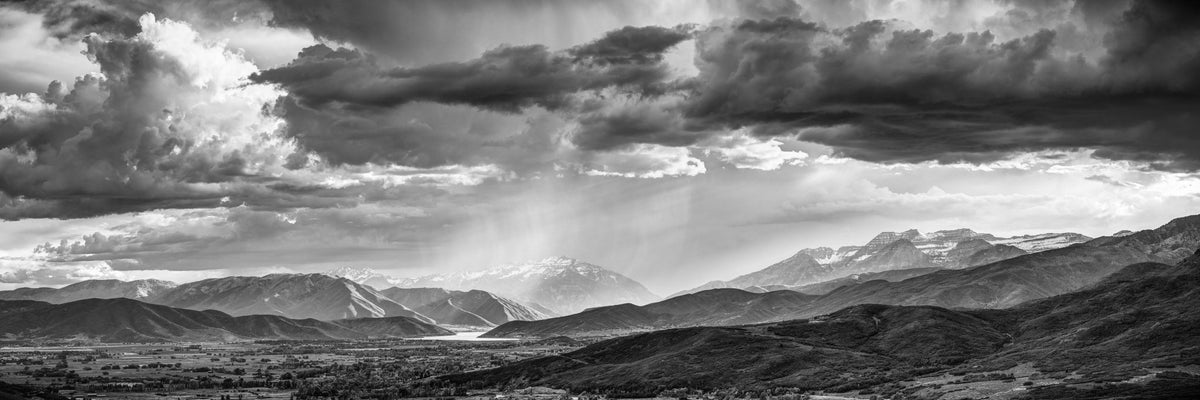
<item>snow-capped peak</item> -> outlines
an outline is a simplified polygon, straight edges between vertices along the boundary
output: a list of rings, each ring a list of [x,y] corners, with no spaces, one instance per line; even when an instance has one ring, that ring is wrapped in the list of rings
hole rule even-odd
[[[329,276],[349,279],[352,281],[358,282],[376,277],[383,276],[380,273],[370,268],[360,267],[355,267],[343,266],[325,272],[324,274]]]
[[[370,286],[374,288],[381,289],[393,286],[402,281],[396,278],[379,272],[370,268],[356,267],[340,267],[323,273],[323,275],[347,279],[356,283]]]
[[[564,256],[557,256],[534,261],[504,265],[475,271],[428,275],[420,277],[397,280],[395,286],[404,288],[423,287],[437,287],[454,290],[464,290],[475,289],[493,292],[506,297],[538,303],[558,312],[569,313],[596,306],[629,302],[645,303],[659,298],[632,279],[590,263]]]

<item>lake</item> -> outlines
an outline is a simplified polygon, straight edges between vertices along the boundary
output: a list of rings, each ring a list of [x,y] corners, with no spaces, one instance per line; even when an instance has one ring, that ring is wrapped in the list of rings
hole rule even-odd
[[[519,339],[503,338],[484,338],[478,337],[484,333],[484,331],[477,331],[473,332],[457,332],[453,335],[424,337],[414,340],[429,340],[452,341],[508,341],[517,340]]]

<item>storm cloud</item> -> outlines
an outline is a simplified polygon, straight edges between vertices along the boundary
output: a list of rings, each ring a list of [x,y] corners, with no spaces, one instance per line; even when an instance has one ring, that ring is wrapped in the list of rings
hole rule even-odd
[[[1056,28],[1045,28],[1028,35],[1001,42],[990,32],[946,33],[898,28],[893,21],[867,21],[841,30],[798,19],[750,20],[710,28],[698,35],[696,61],[701,73],[684,84],[689,101],[681,108],[693,130],[749,128],[759,135],[786,135],[831,146],[844,156],[875,162],[989,162],[1018,152],[1051,149],[1094,148],[1100,157],[1144,161],[1156,168],[1194,170],[1200,157],[1200,140],[1194,133],[1199,90],[1194,72],[1200,65],[1200,50],[1193,45],[1200,40],[1200,14],[1194,4],[1139,1],[1109,23],[1101,57],[1089,58],[1077,51],[1059,48]]]
[[[579,126],[566,135],[577,148],[592,151],[611,151],[641,144],[688,147],[743,127],[759,137],[781,136],[829,145],[841,156],[882,163],[943,162],[987,163],[1027,151],[1088,148],[1098,157],[1144,162],[1150,169],[1195,170],[1200,160],[1200,141],[1192,133],[1198,94],[1195,74],[1200,58],[1196,5],[1151,1],[1069,2],[982,2],[974,5],[919,2],[929,15],[882,13],[889,8],[870,2],[798,3],[782,2],[731,6],[732,18],[695,28],[695,76],[679,78],[666,73],[662,53],[690,38],[681,27],[628,27],[612,31],[593,41],[556,52],[539,45],[501,46],[464,61],[395,68],[366,52],[320,46],[308,49],[291,65],[256,74],[257,81],[278,83],[309,107],[338,103],[345,114],[361,113],[354,107],[395,107],[417,101],[458,104],[511,113],[534,107],[555,110]],[[337,13],[310,19],[286,18],[314,14],[306,5],[274,6],[278,23],[309,27],[317,35],[375,47],[387,37],[336,23]],[[627,89],[628,95],[579,96],[583,92],[613,87]],[[994,6],[997,14],[973,20],[976,6]],[[907,15],[925,19],[917,22],[869,17]],[[426,165],[440,157],[414,150],[416,155]],[[376,11],[399,5],[360,5]],[[417,1],[404,7],[434,7]],[[954,31],[963,28],[987,28],[979,31]]]
[[[319,45],[306,49],[290,65],[261,72],[252,77],[253,81],[279,84],[306,104],[321,105],[334,102],[363,107],[391,107],[418,101],[468,105],[512,113],[531,106],[556,109],[566,106],[571,93],[614,87],[625,89],[641,94],[654,94],[663,90],[660,86],[668,74],[662,53],[689,37],[685,28],[629,27],[609,33],[596,41],[560,52],[553,52],[541,45],[505,46],[489,50],[476,59],[411,68],[383,66],[373,57],[358,51]]]

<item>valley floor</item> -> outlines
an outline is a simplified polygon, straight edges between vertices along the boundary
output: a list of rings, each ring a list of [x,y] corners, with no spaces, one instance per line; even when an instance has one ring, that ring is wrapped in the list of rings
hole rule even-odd
[[[242,399],[362,398],[375,395],[380,388],[402,387],[410,382],[436,375],[497,367],[516,361],[574,350],[579,347],[504,340],[466,340],[446,336],[440,340],[402,340],[339,342],[276,342],[76,345],[64,346],[42,345],[13,345],[0,347],[0,386],[0,399],[14,392],[20,399],[36,395],[43,398],[172,399]],[[405,396],[418,396],[423,393],[404,393]]]

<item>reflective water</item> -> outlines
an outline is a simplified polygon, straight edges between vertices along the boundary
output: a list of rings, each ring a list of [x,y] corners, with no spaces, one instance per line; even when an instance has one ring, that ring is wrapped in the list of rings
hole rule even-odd
[[[478,331],[474,332],[456,332],[456,335],[424,337],[419,340],[432,340],[455,341],[506,341],[517,340],[519,339],[501,338],[480,338],[479,336],[486,332],[483,331]]]

